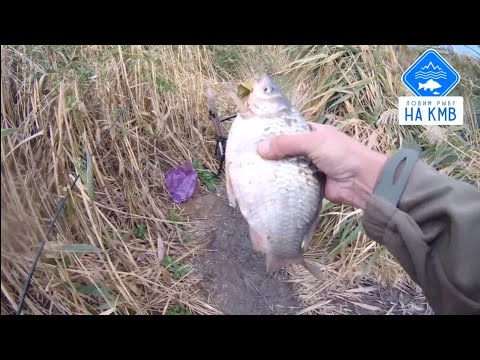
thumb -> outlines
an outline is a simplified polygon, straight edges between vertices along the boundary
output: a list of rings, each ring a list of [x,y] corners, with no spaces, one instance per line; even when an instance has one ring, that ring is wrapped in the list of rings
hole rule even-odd
[[[311,149],[311,141],[310,134],[303,134],[299,135],[280,135],[265,141],[259,143],[257,149],[258,154],[264,159],[273,160],[278,160],[288,156],[309,156]]]

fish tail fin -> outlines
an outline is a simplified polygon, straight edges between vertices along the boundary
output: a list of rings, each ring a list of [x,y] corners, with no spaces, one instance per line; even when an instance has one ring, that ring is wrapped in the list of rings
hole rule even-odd
[[[417,90],[418,90],[422,89],[423,85],[424,84],[419,83],[419,86]]]
[[[302,264],[316,279],[320,280],[324,279],[324,273],[321,267],[317,264],[314,264],[307,262],[304,258]]]
[[[303,257],[294,258],[290,258],[278,257],[274,255],[272,255],[270,251],[266,251],[266,270],[268,273],[272,273],[279,270],[283,267],[284,267],[290,264],[302,264],[303,262]]]
[[[296,264],[301,265],[307,269],[316,279],[320,280],[324,279],[324,274],[322,268],[317,264],[313,264],[306,261],[302,255],[296,258],[288,259],[283,259],[273,256],[267,252],[266,257],[267,262],[266,263],[266,272],[271,273],[277,271],[281,268],[290,264]]]
[[[283,265],[277,258],[273,256],[269,253],[267,253],[266,256],[266,269],[267,273],[271,273],[279,270]]]

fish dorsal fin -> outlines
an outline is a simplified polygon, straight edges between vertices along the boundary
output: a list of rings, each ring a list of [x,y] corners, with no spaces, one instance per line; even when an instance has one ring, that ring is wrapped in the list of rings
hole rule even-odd
[[[305,252],[307,251],[309,247],[317,226],[320,220],[320,214],[322,209],[322,205],[324,197],[324,191],[326,179],[326,175],[318,171],[318,175],[321,186],[320,191],[320,196],[316,211],[314,216],[303,237],[302,244],[302,251]]]

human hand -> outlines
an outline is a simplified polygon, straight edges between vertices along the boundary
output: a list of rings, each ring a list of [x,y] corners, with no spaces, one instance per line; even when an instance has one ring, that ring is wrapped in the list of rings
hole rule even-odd
[[[327,177],[325,192],[325,197],[331,202],[350,205],[364,209],[368,200],[372,193],[378,177],[387,159],[387,156],[373,151],[330,125],[321,125],[314,123],[310,123],[311,133],[296,135],[281,135],[258,144],[258,154],[265,159],[277,160],[287,156],[308,156],[313,162]]]

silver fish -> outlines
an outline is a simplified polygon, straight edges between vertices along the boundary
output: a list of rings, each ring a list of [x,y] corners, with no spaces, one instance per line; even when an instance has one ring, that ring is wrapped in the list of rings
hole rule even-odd
[[[279,160],[265,160],[257,154],[257,144],[261,141],[282,134],[299,134],[311,131],[308,123],[290,103],[267,75],[253,81],[249,94],[243,99],[236,98],[239,111],[230,129],[225,154],[226,186],[230,206],[238,207],[250,226],[250,237],[255,249],[266,254],[266,270],[270,273],[290,264],[299,264],[304,266],[317,278],[322,278],[322,272],[318,267],[306,262],[304,255],[309,246],[319,220],[324,191],[325,178],[312,163],[309,159],[302,157],[289,157]]]

